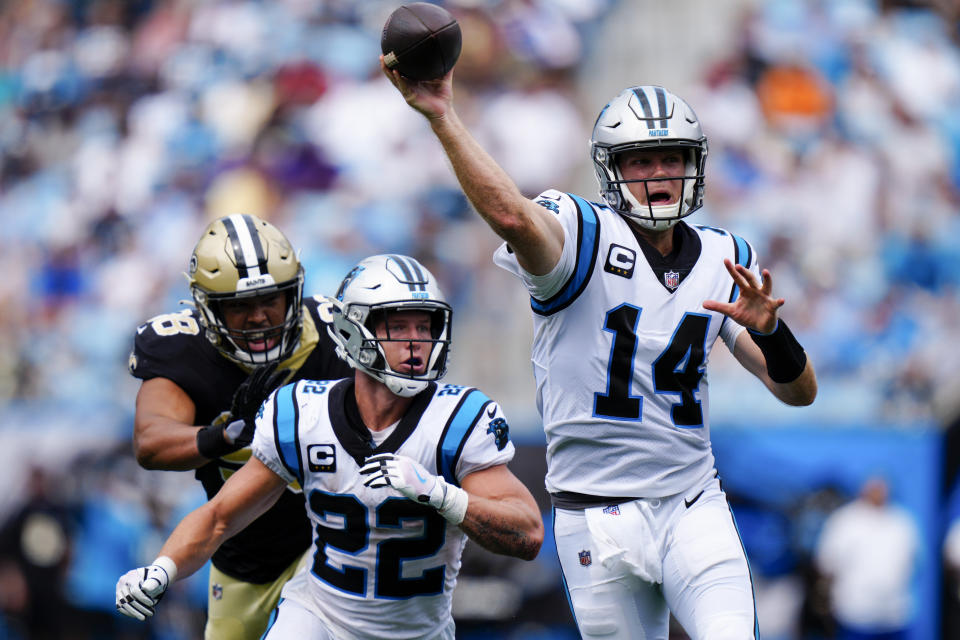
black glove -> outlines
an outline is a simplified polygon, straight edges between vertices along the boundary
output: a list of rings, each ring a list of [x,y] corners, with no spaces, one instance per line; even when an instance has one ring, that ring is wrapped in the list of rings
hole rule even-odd
[[[277,362],[255,368],[236,390],[233,396],[229,414],[221,415],[210,425],[199,429],[197,433],[197,447],[202,456],[213,459],[229,454],[250,444],[255,430],[255,419],[259,408],[273,390],[280,386],[288,374],[288,370],[277,371]]]

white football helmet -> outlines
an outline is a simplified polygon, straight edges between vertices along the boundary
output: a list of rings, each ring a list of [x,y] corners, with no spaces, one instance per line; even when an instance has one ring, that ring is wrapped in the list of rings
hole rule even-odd
[[[283,233],[273,225],[256,216],[235,214],[214,220],[204,231],[192,254],[187,275],[192,296],[207,337],[225,357],[243,365],[255,366],[285,359],[295,350],[301,334],[303,270],[295,251]],[[285,315],[281,325],[253,330],[232,330],[227,327],[222,310],[223,302],[246,299],[283,292],[286,296]],[[244,346],[248,340],[257,340],[278,337],[277,345],[266,351],[254,351]]]
[[[412,397],[427,387],[430,382],[439,379],[445,374],[450,346],[452,312],[437,284],[435,277],[419,262],[407,256],[393,254],[371,256],[358,263],[343,280],[335,297],[339,304],[332,309],[333,321],[328,327],[328,332],[336,344],[338,355],[348,363],[386,385],[392,393],[402,397]],[[431,347],[425,373],[418,375],[396,372],[389,365],[381,343],[392,341],[410,342],[408,339],[377,338],[373,331],[374,322],[389,313],[410,310],[425,311],[431,314]]]
[[[704,169],[708,150],[707,141],[696,114],[684,100],[659,86],[638,86],[626,89],[614,98],[600,113],[594,126],[591,141],[591,155],[595,166],[601,197],[611,208],[648,229],[663,230],[671,228],[678,220],[691,214],[703,205]],[[618,154],[632,150],[672,149],[683,150],[686,167],[681,196],[676,203],[664,205],[641,204],[626,185],[632,182],[643,183],[646,189],[650,188],[649,183],[679,179],[675,178],[657,178],[633,180],[624,180],[619,168]]]

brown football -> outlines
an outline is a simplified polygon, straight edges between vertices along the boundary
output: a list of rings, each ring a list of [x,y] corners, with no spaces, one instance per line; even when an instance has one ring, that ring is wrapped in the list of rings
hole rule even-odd
[[[454,17],[444,8],[427,2],[416,2],[400,6],[394,10],[385,22],[381,36],[381,48],[386,66],[392,69],[398,69],[402,75],[413,80],[431,80],[441,77],[451,70],[459,57],[462,42],[460,26]]]

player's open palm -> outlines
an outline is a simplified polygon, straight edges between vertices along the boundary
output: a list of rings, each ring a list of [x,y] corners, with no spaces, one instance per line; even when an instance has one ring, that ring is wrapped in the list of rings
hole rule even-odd
[[[383,57],[381,56],[381,69],[394,86],[399,90],[407,103],[416,110],[428,118],[433,119],[444,116],[450,108],[453,93],[452,86],[452,70],[440,78],[432,80],[415,81],[404,76],[398,71],[389,69],[383,61]]]
[[[733,303],[725,303],[712,300],[703,301],[703,307],[708,310],[722,313],[741,325],[760,333],[770,333],[777,327],[777,311],[785,302],[783,298],[773,298],[772,293],[772,278],[768,270],[762,270],[762,282],[758,281],[756,275],[744,266],[738,264],[734,265],[729,259],[725,259],[724,264],[739,289],[739,295]]]

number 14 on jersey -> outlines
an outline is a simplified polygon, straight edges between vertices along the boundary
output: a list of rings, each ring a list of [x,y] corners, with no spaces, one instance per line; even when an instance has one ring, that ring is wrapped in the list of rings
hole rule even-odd
[[[671,409],[671,419],[676,427],[694,428],[703,426],[701,403],[695,396],[704,373],[705,344],[710,320],[710,315],[687,312],[677,326],[667,346],[652,363],[653,392],[657,394],[679,395],[679,402],[674,403]],[[629,304],[623,304],[608,311],[603,328],[614,335],[607,367],[607,386],[605,391],[594,393],[594,415],[608,419],[642,421],[644,396],[633,396],[631,392],[637,347],[637,326],[643,309]]]

